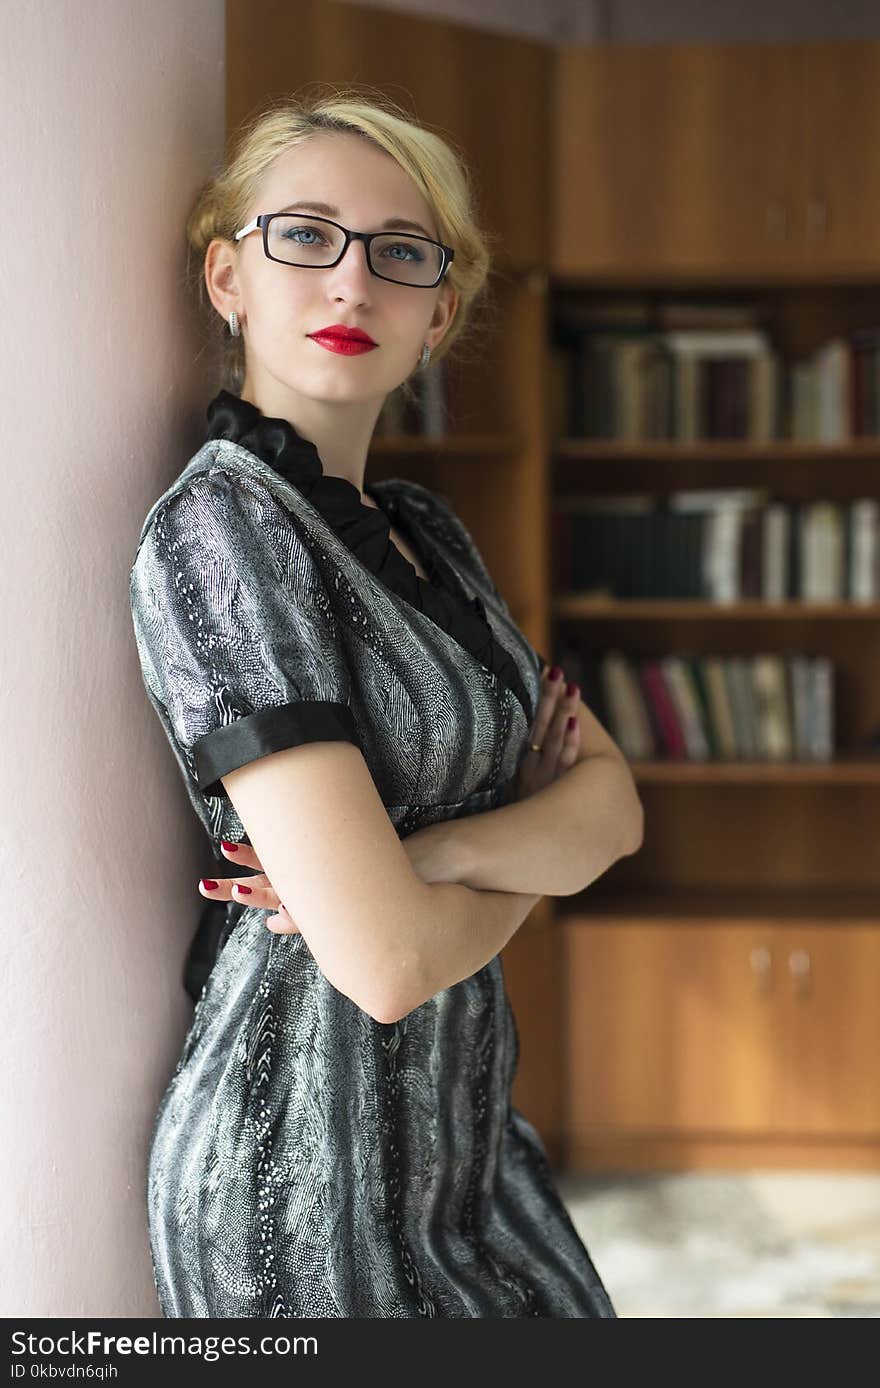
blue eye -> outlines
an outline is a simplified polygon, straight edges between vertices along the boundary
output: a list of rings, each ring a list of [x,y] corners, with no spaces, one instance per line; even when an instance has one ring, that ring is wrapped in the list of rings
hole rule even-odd
[[[411,245],[402,243],[397,243],[393,246],[385,248],[388,250],[403,250],[409,252],[412,257],[417,261],[425,260],[423,254],[415,247]],[[391,257],[395,259],[400,257]]]
[[[283,239],[296,239],[296,244],[307,245],[311,245],[316,244],[313,242],[306,242],[298,239],[298,234],[301,232],[316,236],[321,236],[314,228],[301,226],[287,229],[283,233]]]

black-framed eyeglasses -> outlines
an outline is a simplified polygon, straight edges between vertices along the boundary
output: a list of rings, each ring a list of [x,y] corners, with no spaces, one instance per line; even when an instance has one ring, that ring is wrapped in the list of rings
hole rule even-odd
[[[454,249],[426,237],[408,232],[381,232],[369,233],[350,230],[327,218],[299,213],[273,213],[259,215],[234,235],[239,240],[256,230],[261,230],[264,252],[269,259],[304,268],[328,268],[337,265],[353,240],[364,241],[368,266],[372,274],[389,281],[415,287],[432,288],[441,282],[454,257]]]

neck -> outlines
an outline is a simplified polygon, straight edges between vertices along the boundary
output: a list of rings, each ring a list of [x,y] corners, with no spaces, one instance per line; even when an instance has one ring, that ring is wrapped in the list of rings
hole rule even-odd
[[[286,419],[302,437],[315,444],[325,475],[342,478],[355,486],[366,504],[373,505],[363,491],[368,451],[384,398],[344,402],[329,402],[291,393],[286,387],[270,382],[255,386],[246,381],[240,393],[241,398],[256,406],[264,416]]]

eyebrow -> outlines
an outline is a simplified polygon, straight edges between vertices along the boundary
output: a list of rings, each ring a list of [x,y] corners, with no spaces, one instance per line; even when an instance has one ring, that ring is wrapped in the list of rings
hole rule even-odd
[[[301,210],[310,211],[333,218],[338,218],[341,210],[325,203],[301,200],[278,210],[285,212]],[[386,219],[381,229],[396,230],[414,230],[432,240],[437,238],[417,222],[397,217]]]

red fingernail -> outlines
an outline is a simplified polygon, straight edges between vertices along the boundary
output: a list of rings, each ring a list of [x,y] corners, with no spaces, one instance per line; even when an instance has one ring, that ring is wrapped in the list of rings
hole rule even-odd
[[[550,679],[555,681],[559,679],[563,672],[562,667],[554,666],[550,671]]]
[[[578,721],[576,717],[570,716],[567,721],[567,727],[569,731],[573,731],[577,726]]]
[[[246,885],[240,884],[235,884],[235,889],[242,893],[248,894],[252,894],[252,889]]]
[[[233,853],[238,851],[239,845],[223,840],[221,840],[221,847],[225,850]]]
[[[577,693],[579,688],[576,682],[569,682],[566,687],[566,695],[570,697]]]
[[[205,890],[216,890],[218,886],[218,882],[211,879],[205,879],[201,879],[201,884]]]

